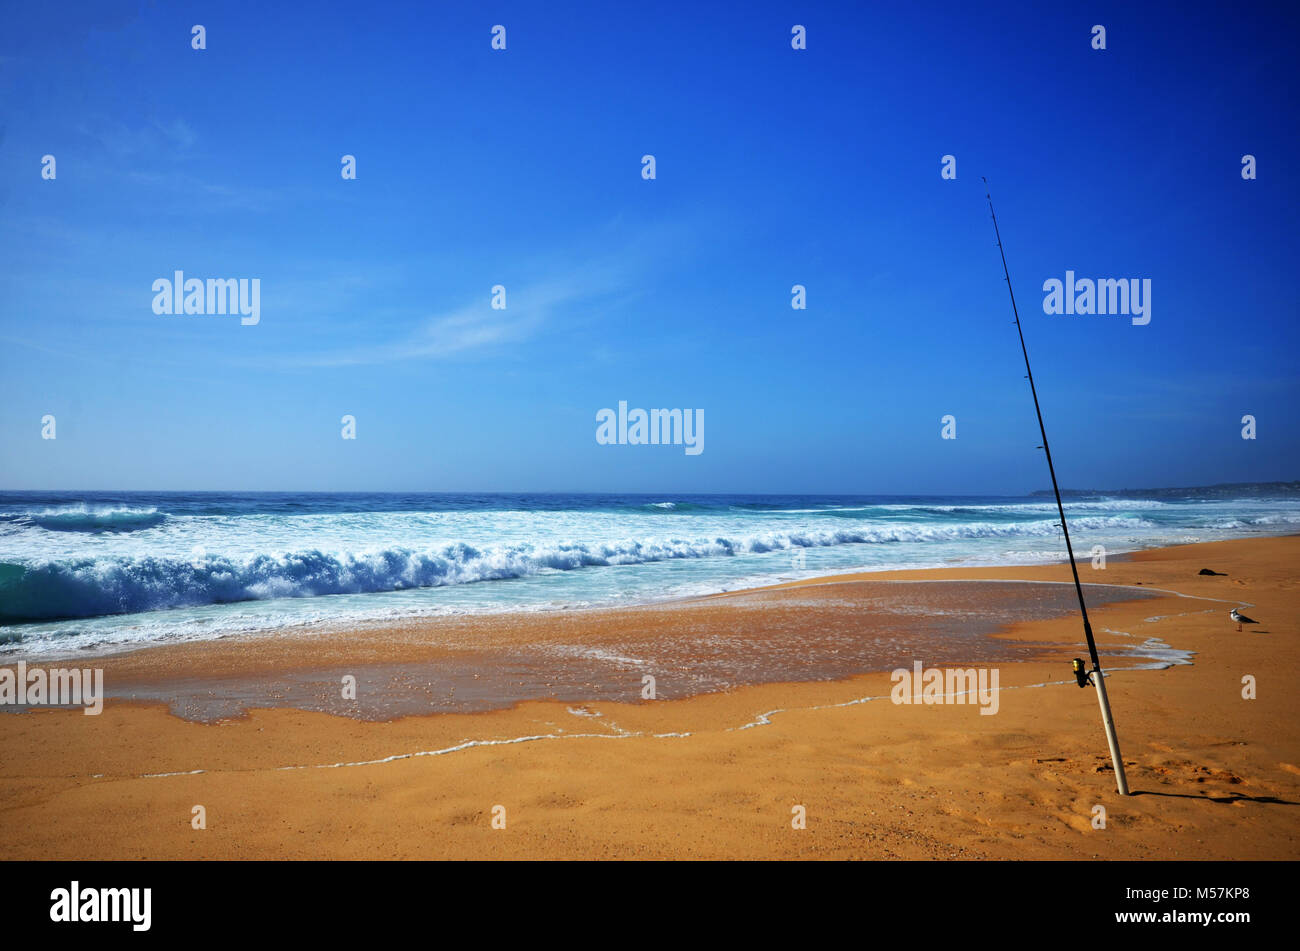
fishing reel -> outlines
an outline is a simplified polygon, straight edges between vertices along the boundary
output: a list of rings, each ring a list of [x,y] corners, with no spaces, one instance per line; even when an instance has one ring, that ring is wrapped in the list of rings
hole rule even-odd
[[[1086,669],[1084,661],[1078,657],[1072,660],[1072,669],[1079,687],[1083,688],[1091,685],[1091,675]]]

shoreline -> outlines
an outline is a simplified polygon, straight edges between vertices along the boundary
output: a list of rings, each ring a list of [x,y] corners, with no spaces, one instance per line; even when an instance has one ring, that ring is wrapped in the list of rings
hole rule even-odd
[[[164,702],[173,714],[206,723],[241,718],[251,710],[289,707],[383,722],[401,717],[510,708],[530,699],[579,703],[603,700],[638,700],[646,672],[672,686],[661,699],[677,699],[761,684],[836,680],[897,669],[899,650],[924,653],[942,663],[1021,662],[1046,657],[1052,645],[1014,642],[1005,635],[1016,622],[1058,620],[1075,613],[1073,583],[1056,578],[965,577],[966,568],[870,572],[822,577],[631,607],[428,618],[342,630],[330,627],[143,647],[70,661],[22,658],[27,668],[94,667],[104,670],[111,701]],[[1153,589],[1085,581],[1085,597],[1095,606],[1160,598]],[[330,697],[331,690],[347,675],[356,677],[358,703]],[[697,657],[699,640],[712,642],[711,657]],[[984,570],[1005,576],[1018,570],[1003,566]],[[652,635],[627,634],[650,625]]]
[[[0,646],[0,667],[20,661],[43,666],[84,658],[105,659],[158,649],[178,649],[217,642],[240,643],[276,638],[335,636],[363,631],[385,631],[417,625],[531,617],[550,618],[596,612],[629,611],[703,602],[710,599],[848,579],[865,580],[931,574],[937,577],[967,578],[965,573],[1001,569],[1014,573],[1023,569],[1052,568],[1068,563],[1061,560],[973,563],[967,558],[950,558],[942,561],[899,567],[872,567],[773,580],[771,576],[747,575],[726,583],[743,586],[609,602],[498,607],[440,613],[417,610],[391,617],[343,611],[333,617],[292,620],[248,627],[217,628],[205,635],[189,633],[179,637],[155,633],[137,641],[105,639],[56,647],[59,637],[35,635],[42,648],[22,650],[22,628],[75,623],[115,624],[125,628],[148,626],[147,618],[163,618],[155,623],[166,627],[168,615],[196,607],[236,607],[290,601],[296,604],[331,603],[338,597],[357,597],[357,592],[331,593],[311,597],[238,600],[133,613],[85,616],[60,616],[10,623],[6,634],[20,637]],[[1212,543],[1196,538],[1174,545],[1115,549],[1106,555],[1109,562],[1120,563],[1142,552]],[[380,597],[402,592],[382,589],[359,594],[363,597]],[[436,585],[418,590],[455,590],[462,583],[443,586]],[[1287,535],[1253,535],[1219,541],[1280,537]],[[486,583],[521,581],[531,576],[513,576]],[[1057,556],[1060,552],[1039,552],[1032,554]]]
[[[866,605],[879,604],[881,591],[895,585],[948,586],[931,621],[944,614],[955,588],[986,585],[1005,602],[1029,585],[1060,585],[1049,607],[1039,606],[1037,616],[998,616],[986,597],[974,604],[985,623],[979,631],[980,644],[934,651],[945,663],[1022,663],[1049,658],[1053,645],[1028,642],[1018,657],[994,647],[1017,639],[1012,632],[1017,621],[1061,621],[1078,615],[1068,561],[1049,565],[1010,565],[870,570],[776,582],[770,585],[629,605],[412,618],[401,622],[379,621],[353,626],[328,622],[272,632],[258,632],[170,644],[151,643],[129,649],[46,660],[38,654],[0,662],[0,669],[23,661],[28,669],[99,665],[109,683],[105,702],[165,705],[172,715],[206,724],[247,718],[250,711],[289,708],[383,722],[405,717],[511,709],[526,701],[581,702],[637,700],[642,685],[634,674],[673,666],[608,651],[611,631],[638,627],[646,616],[671,618],[756,604],[760,613],[789,608],[779,602],[790,595],[824,591],[852,614],[849,592],[872,591]],[[763,684],[837,680],[899,669],[877,656],[854,665],[838,664],[811,676],[794,676],[788,667],[742,679],[708,678],[670,693],[672,700]],[[1108,582],[1085,561],[1080,577],[1090,608],[1172,594],[1146,585]],[[912,651],[945,633],[900,616],[894,626],[853,629],[853,636],[902,636]],[[1093,630],[1107,670],[1134,653],[1134,647]],[[383,697],[379,704],[330,697],[336,683],[349,674],[357,679],[357,694]],[[494,664],[504,662],[531,681],[482,677]],[[692,636],[717,634],[717,623],[694,621]],[[555,644],[556,626],[577,627],[569,643]],[[1109,566],[1131,563],[1137,551],[1109,557]],[[1215,542],[1141,550],[1154,553],[1180,551]],[[30,710],[14,705],[0,716]],[[590,679],[573,679],[577,667]],[[548,649],[558,647],[561,656],[546,656]],[[1164,645],[1176,658],[1178,649]]]
[[[542,858],[649,857],[748,858],[1300,858],[1300,705],[1284,673],[1296,660],[1298,536],[1283,536],[1149,550],[1090,573],[1155,595],[1090,607],[1134,796],[1116,796],[1093,695],[1074,685],[1068,658],[1083,655],[1077,614],[1019,620],[987,638],[1034,656],[998,659],[1000,708],[989,716],[972,704],[891,704],[888,672],[857,673],[836,679],[758,682],[673,699],[666,688],[658,699],[522,700],[507,708],[369,720],[285,707],[249,709],[243,717],[202,724],[171,715],[163,703],[109,699],[99,717],[59,709],[0,715],[0,830],[17,843],[12,857],[149,858]],[[786,584],[797,602],[753,609],[766,616],[786,615],[794,634],[818,643],[818,608],[797,599],[838,601],[872,574]],[[773,588],[709,596],[702,607],[639,609],[651,643],[681,617],[741,618],[744,599],[771,600]],[[899,572],[886,583],[901,581],[1069,581],[1069,565]],[[1154,640],[1191,656],[1192,663],[1157,669],[1120,668],[1112,659]],[[416,630],[394,648],[373,635],[347,642],[351,662],[429,648]],[[298,664],[309,644],[235,650],[246,664]],[[185,652],[188,671],[199,677],[218,669],[220,645]],[[1225,614],[1232,605],[1252,605],[1260,630],[1237,634]],[[791,830],[791,804],[807,806],[808,829]],[[494,804],[510,811],[509,832],[490,826]],[[208,810],[205,831],[189,826],[195,803]],[[1242,676],[1258,679],[1257,699],[1242,699]],[[628,637],[630,617],[619,615],[608,634]],[[160,654],[138,672],[168,675]],[[1096,804],[1111,816],[1105,831],[1092,826]],[[897,666],[935,660],[912,651]]]
[[[219,642],[238,644],[278,638],[329,637],[355,632],[390,631],[411,626],[521,618],[554,618],[558,616],[669,608],[785,588],[838,583],[847,580],[893,580],[892,576],[1001,569],[1011,572],[1034,568],[1052,568],[1069,563],[1036,561],[989,564],[929,564],[912,567],[873,568],[773,581],[743,587],[622,602],[525,608],[512,607],[454,613],[414,613],[394,618],[373,617],[307,620],[275,627],[230,630],[205,638],[193,637],[171,642],[159,639],[136,642],[106,642],[93,646],[26,652],[11,644],[0,652],[0,667],[23,661],[29,665],[52,666],[79,658],[105,660],[158,649],[177,650]],[[126,623],[139,614],[46,618],[24,623],[45,624],[75,621],[108,621],[116,618]],[[1129,550],[1107,554],[1110,563],[1121,562],[1141,551],[1155,551],[1179,545]],[[998,577],[978,580],[1017,581],[1022,579]],[[231,605],[263,603],[256,601],[226,603]],[[325,595],[320,598],[328,600],[338,595]],[[394,592],[380,591],[370,593],[381,595]],[[1083,584],[1091,583],[1082,574]],[[310,602],[315,598],[295,599]],[[9,625],[19,629],[22,624]]]

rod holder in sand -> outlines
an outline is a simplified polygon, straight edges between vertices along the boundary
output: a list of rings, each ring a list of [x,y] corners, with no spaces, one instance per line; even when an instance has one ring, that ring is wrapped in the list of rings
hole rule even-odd
[[[1130,795],[1117,735],[1108,700],[1103,673],[1099,667],[1094,667],[1090,677],[1097,693],[1104,727],[1106,732],[1110,754],[1114,765],[1118,793],[1123,796]]]
[[[1105,688],[1103,672],[1095,661],[1095,649],[1089,637],[1090,646],[1093,650],[1094,666],[1090,672],[1081,658],[1075,658],[1071,665],[1079,687],[1084,688],[1090,685],[1096,687],[1104,726],[1106,731],[1109,749],[1116,773],[1118,791],[1122,795],[1129,794],[1122,758]]]

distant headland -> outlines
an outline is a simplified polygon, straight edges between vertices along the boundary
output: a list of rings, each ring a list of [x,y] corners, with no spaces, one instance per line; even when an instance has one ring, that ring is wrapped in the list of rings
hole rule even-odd
[[[1062,489],[1062,497],[1075,498],[1117,497],[1124,498],[1187,498],[1210,499],[1273,498],[1300,497],[1300,481],[1285,482],[1225,483],[1208,486],[1102,490],[1092,489]],[[1053,495],[1052,490],[1038,490],[1030,493],[1033,497]]]

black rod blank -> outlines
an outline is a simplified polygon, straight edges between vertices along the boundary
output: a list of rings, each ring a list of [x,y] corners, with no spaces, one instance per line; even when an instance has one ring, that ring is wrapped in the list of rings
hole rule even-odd
[[[1003,266],[1027,373],[1042,438],[1042,446],[1048,465],[1074,581],[1086,639],[1093,667],[1099,674],[1101,669],[1070,538],[1059,487],[1055,473],[1042,414],[1034,383],[1028,355],[1005,255],[990,194],[987,189],[987,179],[984,177],[988,202]]]

